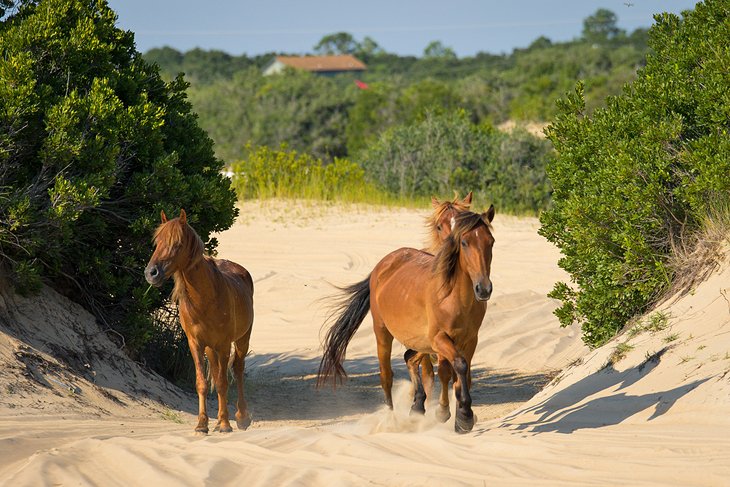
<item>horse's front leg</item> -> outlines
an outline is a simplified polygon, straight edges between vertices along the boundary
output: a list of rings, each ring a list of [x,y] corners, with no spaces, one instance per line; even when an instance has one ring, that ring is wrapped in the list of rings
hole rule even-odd
[[[204,360],[204,346],[194,338],[188,337],[189,346],[194,363],[196,375],[196,390],[198,395],[199,405],[198,423],[195,429],[195,433],[208,434],[208,418],[206,410],[206,398],[208,390],[208,384],[203,366]]]
[[[455,373],[454,389],[457,402],[457,407],[455,425],[455,431],[459,433],[465,433],[471,431],[474,425],[475,421],[471,406],[472,402],[469,389],[469,366],[467,361],[464,357],[457,349],[452,339],[445,332],[441,331],[436,334],[433,341],[434,346],[440,355],[447,359],[451,365]]]

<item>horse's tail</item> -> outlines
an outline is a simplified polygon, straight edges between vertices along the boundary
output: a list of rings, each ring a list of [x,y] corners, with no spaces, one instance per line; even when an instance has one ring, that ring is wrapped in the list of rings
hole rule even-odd
[[[346,348],[370,309],[370,275],[364,280],[342,289],[345,296],[330,316],[340,315],[327,332],[323,345],[324,350],[317,377],[317,387],[323,386],[331,375],[333,380],[333,386],[336,386],[339,380],[340,384],[346,376],[342,363],[345,357]]]

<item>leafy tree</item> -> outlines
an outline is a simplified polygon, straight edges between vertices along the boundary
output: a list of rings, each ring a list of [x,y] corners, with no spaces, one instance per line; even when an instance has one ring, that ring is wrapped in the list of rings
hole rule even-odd
[[[669,284],[673,276],[666,262],[673,242],[697,228],[713,201],[727,201],[730,190],[730,99],[727,68],[730,64],[730,11],[727,0],[707,0],[685,14],[684,19],[666,13],[658,16],[648,35],[652,53],[634,83],[626,86],[622,95],[608,98],[605,108],[597,108],[590,117],[586,115],[582,85],[560,103],[560,112],[547,132],[558,154],[547,170],[554,188],[552,208],[543,214],[541,233],[560,248],[564,256],[559,263],[570,274],[572,283],[558,283],[550,295],[564,302],[556,312],[562,324],[582,323],[584,341],[595,347],[612,337],[633,316],[644,311]]]
[[[116,28],[116,16],[103,0],[43,0],[23,6],[0,25],[0,146],[0,257],[19,291],[31,292],[43,280],[83,305],[124,338],[127,351],[170,375],[175,372],[164,364],[172,351],[185,347],[169,322],[150,311],[163,305],[163,296],[156,290],[148,291],[141,272],[151,252],[150,239],[162,209],[172,214],[183,207],[190,213],[194,226],[212,252],[217,242],[209,236],[230,226],[236,214],[234,193],[220,173],[223,164],[213,156],[212,141],[199,126],[186,97],[187,84],[180,78],[165,84],[156,67],[146,63],[135,49],[133,34]],[[144,352],[151,344],[168,346],[148,355]]]
[[[357,57],[362,59],[367,63],[372,57],[380,55],[384,53],[384,50],[379,46],[377,42],[367,35],[363,40],[357,47],[355,54]]]
[[[219,53],[196,50],[176,54],[163,49],[150,51],[145,58],[158,63],[164,76],[170,80],[181,71],[191,80],[190,98],[201,118],[201,124],[216,141],[216,154],[230,162],[241,158],[246,143],[276,147],[282,142],[301,152],[313,152],[322,160],[354,155],[385,130],[396,125],[412,123],[426,111],[465,109],[473,123],[500,123],[510,119],[537,121],[550,120],[557,111],[554,101],[572,88],[579,79],[583,79],[587,114],[603,104],[606,96],[620,93],[623,85],[634,78],[637,69],[643,65],[647,48],[641,28],[629,36],[618,35],[605,44],[590,44],[582,40],[554,44],[547,38],[539,38],[526,49],[516,49],[510,54],[481,53],[460,59],[450,54],[443,55],[446,49],[440,42],[434,45],[429,57],[400,56],[382,51],[370,37],[359,43],[348,34],[341,36],[345,46],[352,44],[356,54],[368,64],[368,71],[358,76],[370,86],[370,90],[353,90],[352,76],[335,76],[325,82],[315,79],[307,81],[309,87],[303,91],[298,77],[290,77],[275,83],[261,75],[260,68],[273,57],[272,53],[254,58],[225,56]],[[334,46],[335,34],[330,34],[331,50],[339,52]],[[307,127],[315,127],[321,134],[310,134]]]
[[[428,44],[424,51],[423,55],[425,59],[456,59],[456,55],[454,51],[450,48],[445,46],[439,41],[433,41]]]
[[[344,32],[339,32],[324,36],[314,48],[314,51],[319,54],[352,54],[357,51],[360,47],[351,34]]]
[[[617,27],[617,18],[614,12],[606,9],[598,9],[594,14],[584,19],[582,35],[585,40],[590,43],[601,44],[613,39],[624,32]]]
[[[528,50],[533,49],[541,49],[548,48],[552,46],[552,41],[548,38],[544,36],[539,36],[536,40],[532,42],[528,48]]]

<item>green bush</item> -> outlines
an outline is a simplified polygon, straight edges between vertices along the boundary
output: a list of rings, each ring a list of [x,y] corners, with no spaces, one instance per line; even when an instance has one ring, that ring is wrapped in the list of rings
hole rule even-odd
[[[571,275],[572,285],[558,283],[550,295],[564,301],[556,313],[563,325],[581,322],[585,342],[596,347],[610,338],[633,316],[644,311],[673,279],[667,263],[673,241],[698,228],[712,201],[727,199],[730,188],[730,93],[728,86],[728,67],[730,63],[730,7],[727,0],[710,0],[699,4],[682,19],[670,14],[658,15],[648,37],[653,52],[634,83],[626,86],[621,96],[608,98],[607,106],[586,117],[581,83],[574,93],[559,103],[560,113],[547,131],[558,155],[547,168],[554,189],[553,207],[542,215],[541,233],[562,250],[561,266]]]
[[[162,209],[173,215],[184,206],[210,251],[217,243],[209,236],[230,226],[235,218],[235,195],[228,180],[220,174],[222,163],[214,157],[210,138],[201,130],[186,98],[187,84],[180,78],[165,84],[156,67],[146,63],[135,49],[133,34],[116,28],[116,16],[103,0],[45,0],[24,3],[17,13],[0,22],[0,228],[0,257],[19,291],[38,290],[41,279],[83,305],[101,321],[124,337],[127,352],[163,369],[166,350],[153,350],[172,323],[149,313],[164,303],[158,290],[147,291],[142,271],[152,251],[150,239]],[[185,347],[179,336],[170,347]]]
[[[285,147],[275,150],[265,146],[254,148],[248,146],[246,158],[231,165],[233,184],[240,199],[260,199],[277,197],[348,201],[369,201],[379,197],[378,191],[364,180],[364,172],[360,166],[347,160],[338,158],[328,164],[307,154],[300,154]]]
[[[391,194],[407,198],[437,194],[449,194],[454,190],[461,192],[474,191],[482,200],[493,202],[500,210],[533,213],[547,207],[550,196],[550,188],[544,168],[551,151],[549,142],[519,130],[509,133],[500,132],[487,125],[477,125],[471,122],[465,111],[438,114],[428,113],[415,123],[399,125],[388,130],[359,154],[358,158],[368,178],[378,186]]]

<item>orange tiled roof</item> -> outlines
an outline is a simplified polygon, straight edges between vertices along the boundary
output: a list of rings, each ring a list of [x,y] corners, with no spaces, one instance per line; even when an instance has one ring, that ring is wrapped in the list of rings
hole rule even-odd
[[[290,67],[314,72],[323,71],[361,71],[367,69],[364,63],[363,63],[351,55],[331,55],[327,56],[304,56],[300,57],[292,56],[277,56],[276,60]]]

